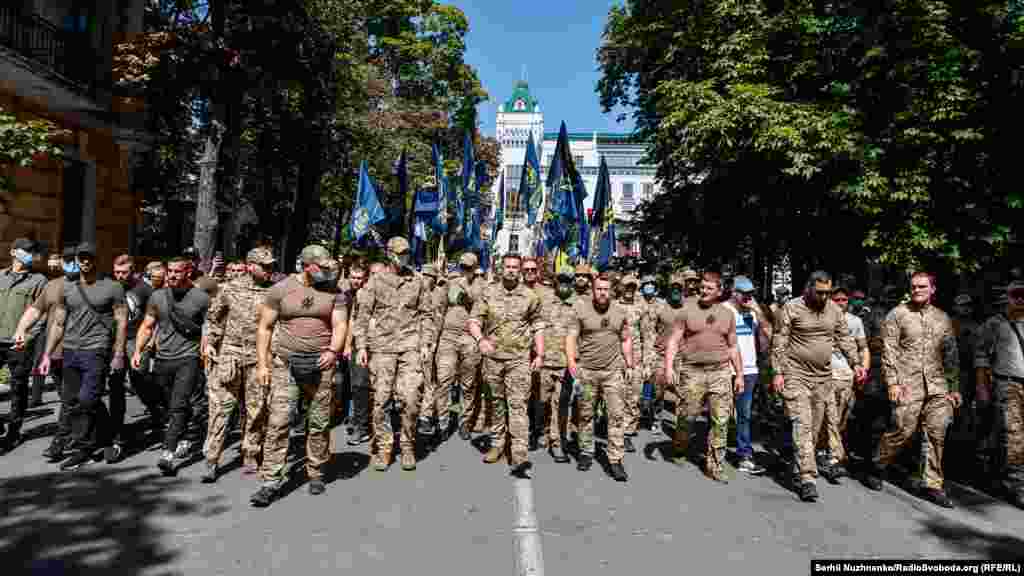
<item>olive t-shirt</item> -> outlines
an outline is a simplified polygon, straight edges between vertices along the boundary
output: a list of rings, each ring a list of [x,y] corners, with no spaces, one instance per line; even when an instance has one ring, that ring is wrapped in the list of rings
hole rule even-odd
[[[152,292],[147,305],[147,314],[157,318],[156,360],[168,361],[199,357],[201,335],[188,337],[178,331],[170,317],[170,307],[175,306],[182,315],[201,327],[205,321],[210,302],[209,294],[205,290],[193,285],[180,297],[174,295],[171,288],[165,288]]]
[[[278,318],[275,341],[282,353],[319,353],[328,349],[331,341],[332,329],[331,315],[336,307],[346,311],[348,307],[348,296],[343,292],[336,293],[322,292],[306,286],[293,275],[273,285],[266,294],[264,304],[278,313]]]
[[[570,326],[570,334],[576,334],[579,363],[584,369],[593,370],[621,369],[623,359],[621,350],[622,332],[627,323],[626,310],[614,302],[610,302],[607,310],[602,313],[595,309],[592,299],[580,298],[574,305],[574,316]]]
[[[68,350],[97,351],[110,352],[114,335],[113,307],[126,305],[124,290],[120,283],[109,279],[102,279],[87,285],[80,280],[75,282],[63,282],[63,303],[66,313],[64,332],[64,347]],[[91,308],[82,296],[83,292],[91,304]]]
[[[736,346],[736,324],[734,312],[720,303],[704,308],[697,301],[690,301],[684,304],[676,321],[678,326],[682,324],[684,332],[678,349],[684,365],[700,365],[729,363],[729,349]]]

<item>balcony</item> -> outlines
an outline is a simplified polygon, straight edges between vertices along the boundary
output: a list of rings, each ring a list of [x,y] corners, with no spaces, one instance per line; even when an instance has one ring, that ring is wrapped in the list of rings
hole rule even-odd
[[[92,95],[96,87],[96,52],[90,44],[88,37],[85,33],[68,32],[59,29],[52,23],[35,14],[28,14],[17,7],[0,5],[0,45],[14,51],[85,94]]]

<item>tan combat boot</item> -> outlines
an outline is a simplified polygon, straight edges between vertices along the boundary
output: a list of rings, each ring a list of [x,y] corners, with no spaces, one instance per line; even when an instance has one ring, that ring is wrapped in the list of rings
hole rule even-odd
[[[483,458],[483,462],[488,464],[492,464],[498,462],[502,457],[506,450],[496,447],[492,447]]]
[[[401,466],[403,470],[407,471],[411,471],[416,469],[417,465],[415,456],[412,449],[402,450],[401,459]]]

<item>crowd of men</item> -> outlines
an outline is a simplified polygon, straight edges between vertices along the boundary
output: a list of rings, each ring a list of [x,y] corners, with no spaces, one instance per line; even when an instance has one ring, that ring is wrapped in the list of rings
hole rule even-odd
[[[695,458],[709,479],[727,483],[732,469],[757,476],[767,470],[754,458],[752,424],[764,431],[802,501],[816,501],[818,474],[835,483],[856,468],[866,486],[879,491],[894,465],[909,452],[922,497],[951,508],[944,481],[944,451],[953,421],[966,419],[979,453],[992,456],[986,467],[1009,500],[1024,508],[1024,283],[1015,280],[997,290],[1000,298],[988,318],[978,323],[968,295],[956,297],[952,319],[936,305],[936,278],[922,271],[911,275],[908,298],[898,286],[885,287],[881,301],[869,309],[863,293],[819,271],[811,274],[803,293],[791,299],[783,288],[772,305],[756,302],[754,284],[744,276],[724,279],[716,270],[674,272],[660,290],[654,277],[594,271],[583,265],[547,273],[542,260],[506,254],[490,281],[477,266],[476,256],[465,252],[450,269],[442,261],[416,270],[405,238],[389,239],[383,261],[337,260],[319,244],[303,248],[293,274],[282,274],[270,247],[256,247],[240,262],[215,261],[204,274],[194,252],[147,264],[139,275],[131,255],[118,255],[109,274],[96,269],[96,246],[85,243],[48,256],[46,275],[32,271],[39,246],[25,238],[12,243],[10,266],[0,271],[0,354],[9,372],[11,409],[1,431],[0,453],[18,448],[28,407],[40,404],[47,381],[55,383],[61,399],[58,429],[43,456],[68,472],[99,460],[116,463],[134,448],[162,443],[157,467],[172,476],[202,448],[204,484],[218,481],[229,432],[240,426],[242,473],[259,479],[250,503],[263,508],[278,498],[287,479],[290,436],[305,436],[305,468],[310,494],[321,494],[331,454],[331,429],[345,421],[348,445],[368,444],[373,469],[384,472],[397,456],[402,470],[415,470],[418,459],[456,435],[465,442],[486,434],[485,464],[506,461],[513,475],[525,476],[532,467],[532,454],[544,448],[553,462],[589,471],[598,455],[594,436],[605,436],[607,471],[616,481],[627,482],[626,459],[640,430],[670,434],[668,454],[680,466]],[[125,426],[126,395],[136,394],[149,415],[142,428]],[[659,413],[674,405],[675,424],[662,429]],[[735,421],[735,458],[727,453],[731,421]]]

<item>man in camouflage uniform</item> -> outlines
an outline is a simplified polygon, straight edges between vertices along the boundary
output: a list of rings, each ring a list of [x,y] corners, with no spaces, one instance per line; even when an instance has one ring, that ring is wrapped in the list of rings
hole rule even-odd
[[[267,413],[266,401],[269,389],[257,378],[256,363],[256,337],[259,308],[270,285],[270,277],[275,260],[272,252],[264,248],[254,248],[247,253],[248,274],[235,277],[223,285],[211,302],[204,328],[204,340],[202,344],[207,364],[210,404],[208,430],[204,451],[207,469],[202,478],[203,483],[215,483],[231,416],[238,405],[239,396],[244,396],[242,453],[244,474],[256,474],[263,447],[263,436]]]
[[[481,392],[478,387],[477,372],[481,360],[477,344],[468,334],[467,325],[473,305],[479,298],[485,286],[485,281],[475,278],[474,270],[478,261],[474,254],[467,252],[460,257],[458,273],[449,276],[443,301],[438,303],[438,312],[444,316],[436,355],[437,371],[437,394],[434,401],[440,418],[445,418],[441,426],[446,432],[450,426],[447,420],[452,386],[459,385],[462,407],[458,430],[460,437],[464,440],[469,440],[480,409],[478,401]]]
[[[643,355],[646,363],[645,370],[652,375],[656,388],[656,405],[653,413],[656,416],[661,405],[667,396],[679,401],[672,386],[668,386],[668,378],[664,368],[665,355],[668,341],[675,323],[684,303],[685,281],[681,273],[671,275],[668,291],[664,300],[657,300],[651,308],[650,313],[651,338],[645,339],[644,344],[647,348]],[[660,435],[661,429],[656,417],[652,419],[652,432]],[[681,366],[680,358],[675,361],[675,370],[677,374]]]
[[[483,365],[484,378],[493,395],[494,416],[491,428],[492,446],[484,458],[485,463],[496,463],[505,451],[511,434],[511,454],[509,460],[514,475],[521,476],[529,469],[528,446],[529,425],[527,411],[532,371],[538,371],[545,356],[541,297],[520,282],[521,258],[517,255],[506,255],[503,259],[502,284],[497,286],[488,286],[474,304],[469,323],[469,331],[484,358]],[[531,363],[531,342],[534,347],[535,356]]]
[[[896,285],[887,285],[883,288],[878,303],[871,307],[864,320],[864,326],[868,341],[868,349],[870,353],[870,371],[860,391],[855,388],[856,402],[851,416],[853,421],[849,436],[849,450],[866,461],[870,461],[881,437],[889,425],[891,410],[884,379],[884,373],[881,361],[883,348],[882,327],[887,312],[899,304],[901,292]]]
[[[429,351],[431,360],[424,367],[424,382],[418,421],[418,433],[425,437],[436,434],[434,446],[443,441],[445,433],[448,429],[447,421],[450,404],[450,393],[446,390],[440,390],[436,377],[435,364],[435,353],[437,346],[437,340],[423,343]],[[444,315],[443,302],[438,299],[436,290],[438,273],[436,267],[432,264],[427,264],[422,267],[422,275],[428,291],[428,297],[434,312],[434,334],[440,334],[441,326]],[[439,421],[440,425],[435,432],[435,421]]]
[[[582,263],[575,266],[575,288],[577,296],[589,297],[591,292],[592,272],[590,266],[584,263]]]
[[[586,471],[591,467],[594,455],[594,425],[595,402],[600,398],[606,402],[608,415],[608,442],[607,453],[611,475],[616,481],[625,482],[628,478],[622,463],[625,450],[624,407],[626,393],[623,375],[629,375],[633,369],[632,338],[626,311],[610,299],[610,280],[607,274],[601,273],[592,281],[592,294],[590,298],[579,298],[575,303],[565,346],[569,372],[575,380],[578,389],[580,414],[579,422],[580,454],[577,465],[577,470]]]
[[[988,404],[994,395],[997,411],[998,449],[997,459],[1000,469],[996,471],[1001,477],[1001,488],[1016,506],[1024,508],[1024,282],[1014,281],[1007,286],[1006,295],[1007,299],[1005,313],[993,316],[986,322],[982,331],[984,338],[980,341],[976,351],[977,379],[977,396],[979,403]]]
[[[636,297],[639,282],[635,276],[629,275],[622,280],[623,292],[619,305],[626,311],[631,333],[633,358],[631,364],[637,368],[629,372],[630,378],[625,383],[625,452],[635,452],[631,437],[636,437],[641,416],[640,405],[644,382],[653,375],[647,369],[651,361],[643,356],[649,348],[653,354],[653,327],[650,323],[650,316],[647,302]]]
[[[687,300],[692,299],[696,299],[700,296],[701,286],[701,276],[693,269],[688,267],[683,269],[680,275],[682,279],[685,293],[683,297]]]
[[[862,383],[866,372],[847,324],[845,313],[831,300],[832,280],[830,275],[822,271],[814,271],[808,280],[803,297],[790,300],[781,306],[776,316],[776,329],[772,345],[772,367],[774,372],[772,391],[783,396],[785,413],[792,426],[793,443],[797,452],[794,474],[797,478],[799,498],[806,502],[815,502],[818,498],[815,480],[818,474],[815,455],[818,431],[813,426],[815,412],[824,410],[825,392],[831,390],[829,384],[832,377],[831,363],[833,350],[839,350],[854,369],[855,380]]]
[[[436,318],[430,291],[422,276],[414,271],[408,241],[401,237],[392,237],[387,244],[388,268],[372,276],[361,292],[355,328],[355,338],[358,344],[357,363],[362,366],[369,364],[373,390],[374,468],[378,471],[386,471],[391,462],[394,439],[390,418],[392,412],[397,412],[401,421],[399,435],[402,469],[408,471],[416,469],[415,451],[417,418],[424,368],[432,362],[432,343],[436,341]],[[376,321],[371,331],[371,317]]]
[[[565,267],[559,272],[554,290],[542,289],[542,310],[544,326],[545,355],[540,373],[539,389],[541,408],[538,415],[547,439],[548,452],[556,463],[568,463],[570,459],[564,450],[568,409],[568,389],[563,396],[563,385],[568,386],[565,381],[567,362],[565,347],[565,341],[573,316],[573,308],[575,300],[573,268]]]
[[[927,273],[917,272],[911,278],[911,301],[898,306],[887,315],[883,325],[883,344],[882,363],[889,400],[895,405],[894,425],[881,438],[865,483],[871,489],[880,491],[887,468],[912,439],[918,429],[922,429],[922,471],[926,498],[939,506],[951,508],[952,503],[945,492],[942,466],[946,430],[952,418],[953,410],[961,404],[959,390],[959,355],[951,322],[947,314],[930,303],[935,291],[934,281]]]
[[[330,427],[335,389],[334,372],[344,346],[347,329],[347,295],[338,292],[338,264],[323,246],[309,245],[300,254],[301,272],[290,275],[272,286],[263,296],[258,322],[256,346],[257,362],[257,381],[268,390],[268,415],[265,431],[261,474],[263,487],[249,499],[252,506],[266,507],[277,497],[285,479],[291,412],[298,392],[307,401],[306,468],[310,494],[319,495],[325,491],[323,473],[330,460]]]

